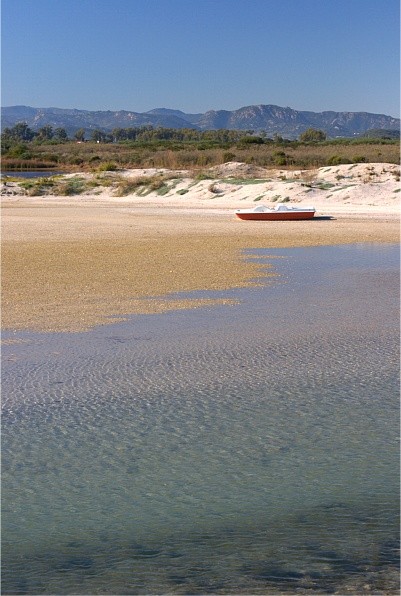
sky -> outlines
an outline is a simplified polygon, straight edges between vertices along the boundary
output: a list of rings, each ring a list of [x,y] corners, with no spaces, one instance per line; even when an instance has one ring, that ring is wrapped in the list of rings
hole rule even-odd
[[[365,111],[400,117],[400,21],[398,0],[1,0],[2,52],[1,64],[2,106],[21,105],[99,110],[127,110],[142,112],[161,107],[196,113],[219,109],[234,110],[247,105],[270,104],[301,110]]]

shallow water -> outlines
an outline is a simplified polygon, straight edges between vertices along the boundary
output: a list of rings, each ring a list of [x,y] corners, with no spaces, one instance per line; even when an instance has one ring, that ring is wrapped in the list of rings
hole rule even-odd
[[[6,171],[1,171],[1,178],[9,177],[29,179],[32,178],[36,178],[49,177],[57,175],[65,174],[65,171],[51,170],[41,170],[37,171],[27,170],[10,170]]]
[[[4,594],[79,594],[332,593],[338,591],[394,590],[398,587],[399,417],[399,254],[397,246],[358,245],[348,246],[254,251],[250,254],[271,263],[278,276],[266,279],[263,287],[225,292],[225,296],[240,298],[240,305],[133,317],[129,321],[78,334],[32,334],[4,335],[3,362],[3,443],[2,590]]]

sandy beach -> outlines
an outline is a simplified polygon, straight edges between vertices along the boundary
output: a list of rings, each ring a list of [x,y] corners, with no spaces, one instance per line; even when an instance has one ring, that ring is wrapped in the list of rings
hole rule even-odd
[[[399,242],[399,167],[391,164],[366,164],[334,166],[313,171],[262,171],[246,164],[230,163],[214,169],[212,178],[196,181],[185,172],[138,170],[109,175],[108,184],[76,196],[43,195],[30,197],[13,181],[2,185],[2,328],[6,330],[79,331],[110,322],[129,314],[160,312],[171,309],[204,307],[231,300],[202,300],[174,299],[174,293],[198,290],[221,290],[252,285],[260,275],[274,274],[274,267],[267,271],[243,256],[243,249],[301,246],[312,246],[362,242]],[[311,221],[275,222],[244,222],[235,217],[235,209],[252,207],[262,204],[272,207],[282,201],[297,205],[313,205],[317,216]],[[117,196],[110,178],[131,180],[140,177],[164,177],[166,182],[163,196],[156,191]],[[66,179],[85,176],[88,180],[93,174],[69,174]]]

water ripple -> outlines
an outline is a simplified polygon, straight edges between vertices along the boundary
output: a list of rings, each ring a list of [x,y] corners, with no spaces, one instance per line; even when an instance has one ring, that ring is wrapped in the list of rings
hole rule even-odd
[[[292,252],[292,260],[280,262],[287,283],[244,291],[242,307],[141,317],[88,334],[39,336],[29,333],[23,342],[4,346],[10,357],[3,368],[3,594],[12,594],[271,593],[325,593],[393,589],[398,585],[398,434],[399,354],[396,279],[392,260],[375,269],[377,253],[371,248],[373,266],[365,252],[334,250],[325,270],[320,250]],[[346,311],[332,310],[333,297],[347,295]],[[298,280],[305,255],[313,255],[305,266],[303,284]],[[314,290],[307,302],[303,293]]]

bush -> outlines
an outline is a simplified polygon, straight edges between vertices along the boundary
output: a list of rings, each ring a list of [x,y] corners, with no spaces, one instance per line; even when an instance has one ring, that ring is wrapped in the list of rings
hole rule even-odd
[[[166,176],[148,176],[133,178],[127,178],[120,180],[116,188],[115,196],[124,196],[135,193],[141,196],[145,196],[151,192],[156,192],[160,195],[166,194],[172,187],[165,183],[169,180],[173,180],[174,176],[164,175]]]
[[[233,161],[236,159],[236,155],[233,153],[228,151],[223,153],[223,159],[224,163],[231,162],[229,161]]]
[[[116,191],[114,195],[120,197],[135,193],[139,188],[145,186],[149,180],[149,178],[142,177],[144,178],[128,178],[121,181],[118,185]]]
[[[213,178],[215,177],[210,174],[202,172],[200,172],[195,176],[195,180],[199,181],[206,180],[215,179]]]
[[[309,128],[300,135],[299,138],[300,142],[318,142],[325,141],[326,139],[326,134],[322,131],[317,129]]]
[[[114,162],[106,162],[104,163],[99,165],[97,169],[101,172],[104,171],[115,171],[119,168],[118,167]]]
[[[341,156],[335,155],[329,158],[327,162],[328,165],[335,165],[348,164],[352,163],[352,161],[348,159]]]
[[[84,179],[78,178],[73,178],[69,180],[60,184],[60,185],[57,189],[57,194],[64,196],[78,195],[82,193],[85,189]]]
[[[264,144],[264,140],[262,137],[258,136],[245,136],[240,139],[238,143],[242,145],[257,144]]]
[[[82,165],[84,163],[84,159],[83,159],[79,157],[72,157],[69,161],[70,164],[73,165]]]
[[[163,184],[157,188],[157,194],[161,196],[163,196],[168,193],[170,189],[168,185],[164,184]]]
[[[19,158],[24,159],[29,159],[33,156],[32,155],[29,151],[26,145],[22,144],[18,144],[9,148],[6,152],[7,157]]]
[[[54,163],[58,163],[59,161],[59,155],[57,154],[45,153],[41,155],[43,156],[42,157],[48,161]]]
[[[287,157],[284,151],[276,151],[272,153],[273,160],[275,165],[282,166],[286,165],[287,163]]]

